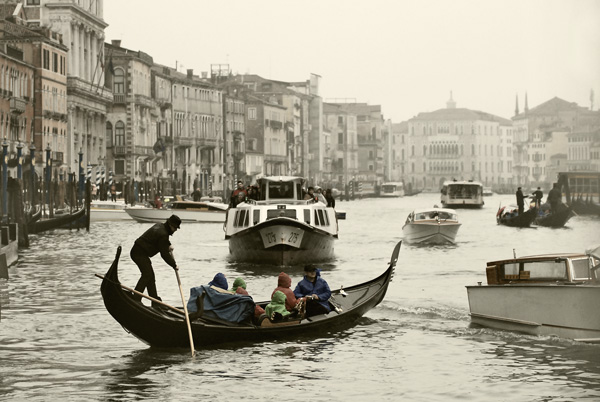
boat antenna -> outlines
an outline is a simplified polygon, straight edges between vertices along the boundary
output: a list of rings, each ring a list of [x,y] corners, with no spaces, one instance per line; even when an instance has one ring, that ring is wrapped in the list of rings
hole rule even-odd
[[[516,253],[514,247],[513,250],[513,258],[516,259]]]

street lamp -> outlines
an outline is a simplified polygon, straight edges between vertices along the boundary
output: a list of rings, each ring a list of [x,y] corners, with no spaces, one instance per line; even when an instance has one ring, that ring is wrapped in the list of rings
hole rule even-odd
[[[23,165],[22,152],[23,145],[19,140],[17,144],[17,163],[18,161],[17,170],[17,177],[19,180],[22,179],[22,163]]]
[[[8,218],[7,213],[7,184],[8,174],[7,170],[8,154],[7,156],[9,143],[7,141],[6,136],[2,143],[3,152],[2,167],[2,205],[3,219],[2,217],[3,222],[6,222]]]

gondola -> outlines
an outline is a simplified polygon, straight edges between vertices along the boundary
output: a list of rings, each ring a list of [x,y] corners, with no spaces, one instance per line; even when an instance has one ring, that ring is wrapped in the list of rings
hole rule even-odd
[[[40,233],[46,231],[60,228],[67,229],[75,229],[84,227],[80,223],[85,216],[86,208],[82,208],[70,214],[57,215],[53,218],[47,219],[42,219],[32,222],[28,222],[28,233],[33,234]]]
[[[523,228],[530,227],[536,218],[537,217],[538,209],[534,207],[529,209],[521,214],[518,214],[516,206],[506,206],[499,209],[496,216],[497,224],[503,225],[511,227],[518,227]]]
[[[191,322],[191,330],[195,348],[199,349],[211,345],[242,341],[253,342],[304,336],[315,336],[350,327],[362,316],[382,301],[392,278],[402,242],[398,242],[394,250],[387,270],[378,277],[361,284],[332,291],[331,301],[334,307],[328,314],[314,316],[307,318],[273,323],[267,318],[260,323],[254,322],[236,324],[203,315]],[[102,278],[101,293],[107,310],[125,330],[152,347],[163,348],[189,348],[190,344],[184,312],[182,308],[176,308],[162,303],[163,309],[149,307],[133,299],[131,289],[120,284],[118,276],[118,262],[122,247],[118,247],[114,261],[105,276],[95,275]],[[257,303],[264,307],[268,302]]]
[[[543,215],[538,215],[533,223],[538,226],[557,228],[563,227],[567,222],[574,214],[572,207],[562,204],[558,209],[558,211],[554,212],[551,211]]]

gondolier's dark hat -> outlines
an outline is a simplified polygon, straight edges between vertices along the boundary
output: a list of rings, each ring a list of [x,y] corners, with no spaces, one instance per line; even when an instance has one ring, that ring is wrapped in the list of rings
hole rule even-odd
[[[180,228],[181,220],[177,215],[172,215],[168,218],[167,222],[173,226],[174,227],[178,229]]]

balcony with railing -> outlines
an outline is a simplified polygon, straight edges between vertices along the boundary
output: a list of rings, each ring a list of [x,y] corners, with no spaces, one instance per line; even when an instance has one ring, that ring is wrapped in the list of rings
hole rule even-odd
[[[52,152],[52,162],[53,166],[57,166],[61,165],[64,161],[64,153],[62,152]]]
[[[27,103],[24,98],[16,97],[11,97],[10,100],[10,109],[11,113],[20,114],[24,112],[25,112],[26,107]]]
[[[194,145],[194,138],[190,137],[174,137],[174,145],[176,146],[189,147]]]
[[[122,156],[126,155],[126,147],[124,146],[115,146],[114,149],[114,155],[117,156]]]
[[[217,138],[211,138],[201,137],[203,138],[198,138],[198,145],[202,147],[209,148],[216,148],[218,144]]]
[[[116,104],[125,104],[126,102],[126,98],[125,94],[121,93],[118,93],[114,94],[114,101],[112,101]]]

